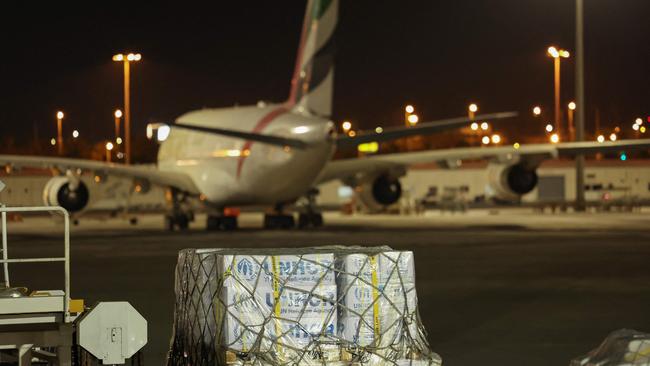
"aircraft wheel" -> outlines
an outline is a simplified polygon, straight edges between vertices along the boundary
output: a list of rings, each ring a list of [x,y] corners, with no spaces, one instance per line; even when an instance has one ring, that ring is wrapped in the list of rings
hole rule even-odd
[[[323,219],[322,214],[318,213],[300,213],[298,220],[298,228],[317,227],[321,227],[323,224]]]
[[[221,218],[221,228],[226,231],[235,230],[238,228],[238,220],[236,216],[225,216]]]
[[[266,214],[264,221],[264,229],[290,229],[295,227],[295,220],[293,215],[280,215]]]

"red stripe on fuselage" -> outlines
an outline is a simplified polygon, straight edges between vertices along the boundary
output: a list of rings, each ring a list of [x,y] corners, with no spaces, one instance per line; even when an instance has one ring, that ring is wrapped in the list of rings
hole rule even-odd
[[[252,132],[255,133],[260,133],[264,129],[275,119],[281,115],[288,112],[292,106],[289,105],[282,105],[265,115],[262,119],[258,121]],[[243,167],[243,163],[250,153],[252,145],[253,145],[253,141],[247,140],[244,145],[242,149],[242,155],[241,153],[238,160],[237,171],[237,178],[239,179]],[[243,153],[247,150],[249,153]]]

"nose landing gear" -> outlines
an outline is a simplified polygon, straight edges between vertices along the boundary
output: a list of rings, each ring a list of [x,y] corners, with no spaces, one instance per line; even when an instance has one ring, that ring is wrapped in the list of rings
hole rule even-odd
[[[166,195],[166,199],[169,207],[168,212],[165,216],[165,228],[169,231],[173,231],[177,229],[181,231],[187,230],[189,227],[189,223],[194,220],[194,213],[187,207],[186,198],[187,198],[185,194],[173,188],[167,191]]]

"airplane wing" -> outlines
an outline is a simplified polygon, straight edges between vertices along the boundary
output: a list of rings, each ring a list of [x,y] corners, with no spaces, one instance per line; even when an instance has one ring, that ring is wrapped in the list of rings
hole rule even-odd
[[[339,135],[336,140],[337,147],[351,147],[364,143],[386,141],[409,136],[430,134],[466,126],[469,123],[477,121],[491,121],[515,117],[519,114],[515,112],[502,112],[498,113],[479,115],[473,118],[465,117],[459,117],[427,122],[423,122],[411,127],[399,127],[387,128],[380,132],[373,131],[363,132],[358,132],[355,136],[351,137],[347,135]]]
[[[544,159],[586,154],[640,150],[650,149],[650,139],[641,139],[637,140],[622,140],[614,142],[573,142],[553,144],[541,144],[521,145],[518,149],[511,146],[503,147],[480,147],[458,148],[378,155],[350,159],[334,160],[327,164],[317,183],[350,177],[360,173],[367,173],[380,172],[399,167],[404,167],[417,164],[437,162],[446,165],[453,165],[462,160],[512,158],[516,157],[540,161]]]
[[[499,113],[487,114],[475,116],[474,118],[464,117],[451,118],[428,122],[423,122],[411,127],[400,127],[386,128],[382,132],[370,131],[360,131],[355,136],[341,135],[337,136],[335,141],[338,148],[353,147],[366,142],[373,142],[386,141],[409,136],[431,134],[438,132],[462,127],[473,121],[495,121],[514,117],[518,115],[516,112],[501,112]],[[215,127],[198,126],[180,123],[177,123],[170,126],[173,128],[185,129],[254,141],[279,146],[288,146],[300,149],[305,149],[309,144],[299,139],[258,133],[240,131]]]
[[[53,157],[31,156],[5,155],[0,155],[0,164],[5,165],[9,165],[16,168],[27,167],[54,169],[64,172],[68,170],[82,170],[109,175],[146,180],[153,184],[165,187],[173,187],[185,192],[192,194],[196,194],[200,193],[190,178],[186,175],[181,173],[159,171],[153,164],[145,165],[127,165],[89,160]]]

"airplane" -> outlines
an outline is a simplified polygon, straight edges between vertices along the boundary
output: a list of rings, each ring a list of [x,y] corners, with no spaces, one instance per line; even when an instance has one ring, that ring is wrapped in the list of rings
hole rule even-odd
[[[127,165],[79,159],[27,156],[0,155],[0,163],[14,168],[29,167],[49,168],[59,173],[46,184],[43,194],[45,204],[62,206],[72,213],[82,212],[94,199],[85,183],[80,179],[81,172],[92,172],[97,176],[119,176],[132,179],[137,191],[145,191],[153,184],[166,188],[169,209],[165,217],[166,229],[186,230],[193,216],[187,200],[197,197],[207,210],[207,230],[229,230],[237,228],[237,217],[225,208],[248,205],[270,205],[274,210],[265,214],[264,228],[291,228],[296,225],[294,215],[286,211],[286,205],[304,197],[308,197],[308,210],[299,213],[298,226],[322,226],[322,215],[314,207],[315,186],[324,182],[338,179],[356,188],[362,202],[371,208],[380,208],[397,202],[401,195],[400,177],[404,176],[409,165],[434,161],[450,168],[465,159],[488,159],[490,182],[498,197],[504,200],[514,200],[534,189],[537,183],[536,169],[543,159],[600,152],[642,149],[650,148],[650,139],[601,143],[589,142],[525,145],[518,147],[462,148],[389,154],[338,160],[332,160],[335,150],[373,141],[385,141],[408,136],[428,134],[465,126],[475,120],[499,120],[516,116],[514,111],[481,115],[474,118],[461,117],[422,123],[412,127],[385,128],[382,132],[359,132],[356,136],[338,135],[331,119],[334,66],[332,40],[338,17],[339,0],[308,0],[288,99],[282,104],[259,103],[253,106],[195,110],[182,115],[172,124],[152,126],[162,138],[156,165]]]

